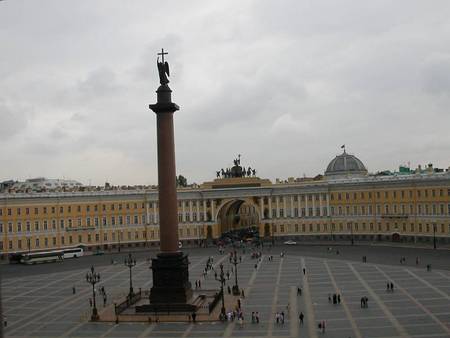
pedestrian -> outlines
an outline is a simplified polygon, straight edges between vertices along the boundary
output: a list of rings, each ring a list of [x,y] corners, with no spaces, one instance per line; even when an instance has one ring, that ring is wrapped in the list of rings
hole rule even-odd
[[[394,290],[394,285],[391,281],[390,286],[391,292],[395,291]]]
[[[241,293],[242,298],[245,298],[244,288],[243,290],[242,288]]]
[[[196,321],[196,312],[193,312],[191,316],[192,318],[193,323],[197,322]]]
[[[419,265],[419,257],[416,257],[416,265]]]
[[[360,302],[360,307],[363,308],[364,306],[364,297],[361,297]]]
[[[364,300],[365,300],[364,304],[365,302],[365,307],[368,308],[368,297],[366,296]]]
[[[231,289],[229,285],[227,287],[228,294],[231,294]]]
[[[341,303],[341,297],[339,293],[337,296],[338,305],[339,304]]]
[[[251,322],[254,323],[255,323],[256,319],[255,318],[255,312],[252,312],[251,317]]]
[[[283,310],[281,313],[281,323],[284,324],[285,320],[285,314]]]
[[[89,298],[89,303],[91,308],[93,305],[92,298]]]
[[[302,325],[303,327],[303,322],[304,316],[303,312],[300,312],[299,319],[301,327]]]
[[[326,328],[325,320],[322,320],[322,333],[325,333],[325,326]]]
[[[332,302],[331,295],[332,294],[328,294],[328,302],[331,303]]]
[[[257,325],[258,323],[259,325],[259,312],[257,311],[255,315]]]
[[[389,282],[387,282],[386,287],[387,287],[387,291],[390,291],[390,286]]]
[[[76,294],[76,289],[74,285],[72,288],[73,295],[74,294]]]
[[[303,271],[303,275],[307,274],[306,273],[306,269],[304,268],[301,270]]]
[[[333,304],[337,304],[337,295],[335,294],[333,294]]]
[[[239,310],[241,307],[241,303],[240,299],[237,299],[237,306]]]
[[[198,287],[201,288],[201,282],[202,281],[198,280]]]
[[[276,321],[276,323],[279,324],[280,320],[280,315],[277,311],[275,315]]]
[[[103,307],[106,307],[107,299],[106,293],[103,297]]]

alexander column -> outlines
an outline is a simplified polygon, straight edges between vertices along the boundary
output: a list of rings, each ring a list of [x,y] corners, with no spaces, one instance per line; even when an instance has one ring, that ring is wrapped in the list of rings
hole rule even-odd
[[[152,259],[153,285],[150,296],[151,310],[160,309],[177,304],[180,311],[183,305],[189,307],[188,303],[192,296],[192,289],[189,281],[187,256],[179,250],[178,227],[178,215],[176,181],[175,156],[173,113],[179,109],[178,105],[172,102],[171,97],[172,92],[168,85],[169,67],[168,63],[164,61],[164,56],[168,54],[163,50],[157,55],[161,56],[161,61],[157,57],[157,65],[160,81],[160,85],[157,91],[157,103],[149,106],[151,110],[156,113],[157,121],[158,176],[160,236],[160,252],[156,258]]]

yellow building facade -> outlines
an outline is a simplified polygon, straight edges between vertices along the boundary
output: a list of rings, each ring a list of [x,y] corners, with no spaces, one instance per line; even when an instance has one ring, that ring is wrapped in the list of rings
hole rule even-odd
[[[178,189],[179,239],[187,245],[219,238],[223,232],[254,226],[259,228],[260,237],[303,240],[342,240],[375,241],[379,240],[425,242],[436,239],[438,243],[450,243],[450,172],[428,172],[381,176],[368,175],[357,162],[352,162],[352,156],[345,153],[335,158],[342,161],[328,167],[324,177],[316,179],[273,183],[256,177],[236,178],[219,178],[195,188]],[[81,245],[90,250],[113,250],[119,247],[153,246],[159,244],[158,203],[158,190],[108,190],[91,192],[4,193],[0,195],[0,250],[3,257],[10,253],[56,249]]]

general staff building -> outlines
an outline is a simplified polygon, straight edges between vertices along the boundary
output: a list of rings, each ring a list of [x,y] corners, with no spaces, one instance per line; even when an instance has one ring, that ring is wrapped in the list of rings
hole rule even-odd
[[[237,177],[221,177],[197,186],[178,189],[178,215],[180,240],[185,244],[196,244],[210,242],[220,237],[222,233],[249,227],[256,227],[261,237],[268,239],[294,239],[298,241],[331,240],[425,242],[450,243],[450,170],[435,170],[431,165],[423,170],[412,171],[407,168],[398,172],[369,175],[361,160],[345,151],[330,162],[324,174],[312,179],[291,179],[275,183],[252,175]],[[158,203],[158,189],[137,189],[131,190],[72,191],[26,192],[7,191],[0,194],[0,250],[3,258],[10,253],[40,250],[60,249],[82,245],[88,250],[109,250],[121,247],[139,247],[159,245]]]

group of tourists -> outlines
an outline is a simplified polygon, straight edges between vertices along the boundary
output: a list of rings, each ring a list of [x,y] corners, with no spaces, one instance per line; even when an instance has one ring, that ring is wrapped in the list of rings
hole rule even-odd
[[[389,282],[389,280],[386,284],[387,292],[394,292],[394,286],[393,282]]]
[[[276,323],[279,324],[284,324],[285,320],[285,315],[284,311],[280,311],[282,312],[276,312],[275,317]]]
[[[252,323],[259,324],[260,321],[259,312],[252,312]]]
[[[361,302],[361,308],[368,308],[368,297],[364,296],[365,297],[361,297],[360,304]]]
[[[328,302],[331,303],[336,304],[340,304],[341,302],[341,296],[342,295],[334,293],[336,294],[330,295],[332,294],[328,294]]]

